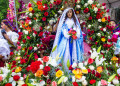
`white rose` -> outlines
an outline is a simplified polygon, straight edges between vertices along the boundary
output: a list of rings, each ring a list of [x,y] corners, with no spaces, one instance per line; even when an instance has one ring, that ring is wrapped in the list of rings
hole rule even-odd
[[[27,36],[28,35],[28,31],[25,30],[24,32]]]
[[[89,5],[93,4],[93,0],[88,0],[88,4],[91,4]]]
[[[45,67],[42,65],[40,65],[40,69],[43,69]]]
[[[36,35],[34,32],[33,34],[34,38]]]
[[[104,33],[106,30],[106,28],[103,28]]]
[[[68,77],[65,77],[63,81],[64,82],[66,82],[68,79]]]
[[[74,68],[78,67],[77,66],[77,63],[73,63],[72,66]]]
[[[62,14],[62,11],[60,10],[57,12],[60,14]]]
[[[53,5],[54,0],[50,0],[50,1]]]
[[[37,86],[44,86],[45,85],[45,81],[41,81],[39,85]]]
[[[91,28],[91,25],[88,25],[88,28]]]
[[[29,13],[29,15],[31,18],[33,14],[31,13]]]
[[[101,33],[97,33],[98,36],[101,36]]]
[[[76,5],[77,8],[80,8],[80,5]]]
[[[34,51],[38,50],[37,49],[37,47],[34,47]]]
[[[83,68],[83,63],[78,63],[78,66],[81,68]]]
[[[92,65],[89,66],[90,70],[94,70],[94,66]]]
[[[87,84],[88,84],[86,80],[85,79],[82,83],[83,86],[87,86]]]
[[[29,22],[30,26],[32,23],[30,20]]]
[[[54,21],[52,20],[49,21],[50,25],[52,25]]]
[[[95,7],[94,8],[95,13],[99,10],[97,9],[99,8]]]
[[[98,22],[101,22],[101,19],[98,19]]]
[[[84,63],[85,67],[88,63],[86,60]]]
[[[118,83],[120,82],[116,79],[115,79],[112,81],[114,85],[120,84]]]
[[[87,7],[88,5],[89,4],[85,3],[84,6]]]
[[[98,27],[99,29],[103,27],[101,26]]]

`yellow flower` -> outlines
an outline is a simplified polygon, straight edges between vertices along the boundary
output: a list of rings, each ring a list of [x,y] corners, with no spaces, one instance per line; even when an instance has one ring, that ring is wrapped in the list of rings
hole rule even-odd
[[[41,77],[42,73],[43,75],[43,70],[38,70],[35,74],[36,77]]]
[[[76,11],[77,14],[79,14],[79,11]]]
[[[88,70],[86,69],[82,69],[82,73],[87,74],[88,74]]]
[[[15,60],[20,60],[22,58],[20,57],[16,57]]]
[[[23,69],[21,67],[17,67],[15,71],[17,73],[21,71]]]
[[[105,42],[105,38],[101,38],[101,41],[104,42]]]
[[[61,8],[61,11],[65,10],[63,9],[65,8]]]
[[[111,58],[112,61],[117,61],[118,59],[118,58],[114,56],[114,57]]]
[[[58,77],[58,78],[62,76],[63,72],[60,70],[59,69],[56,73],[56,77]]]
[[[101,18],[103,19],[100,21],[105,22],[106,21],[105,18]]]
[[[30,6],[29,11],[32,11],[34,9],[31,7]]]
[[[100,66],[98,67],[97,68],[97,72],[100,73],[103,71],[102,67]]]
[[[75,74],[75,78],[80,79],[82,78],[82,71],[80,69],[76,69],[71,72],[74,74]]]
[[[25,22],[25,26],[28,26],[30,24],[26,23]]]

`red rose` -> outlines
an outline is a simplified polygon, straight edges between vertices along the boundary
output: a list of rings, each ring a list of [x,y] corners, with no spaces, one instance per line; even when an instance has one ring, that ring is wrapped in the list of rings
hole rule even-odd
[[[58,68],[54,70],[56,71],[56,72],[61,69]]]
[[[12,61],[12,65],[15,65],[16,63],[16,61]]]
[[[22,64],[26,63],[26,60],[25,59],[21,59],[20,62],[20,64]]]
[[[92,34],[95,32],[92,30],[91,33]]]
[[[97,72],[95,76],[99,78],[101,78],[101,74]]]
[[[93,69],[92,74],[95,75],[95,70],[94,71]]]
[[[42,37],[43,33],[44,32],[40,32],[38,36],[41,37]]]
[[[34,31],[35,34],[37,34],[37,31]]]
[[[87,33],[90,33],[90,29],[86,30],[89,32]]]
[[[73,70],[72,65],[70,65],[69,70]]]
[[[30,3],[29,2],[28,7],[32,7],[32,4]]]
[[[109,10],[108,8],[106,12],[109,12]]]
[[[17,42],[17,45],[20,45],[20,42]]]
[[[78,82],[73,82],[73,86],[80,86],[76,83]]]
[[[47,84],[51,84],[51,80],[49,78],[47,81]]]
[[[48,74],[48,72],[44,70],[43,71],[43,75],[47,76]]]
[[[27,86],[27,84],[23,84],[22,86]]]
[[[92,40],[92,37],[90,37],[89,40]]]
[[[92,20],[92,17],[90,15],[89,20]]]
[[[49,61],[49,57],[48,56],[44,56],[43,58],[43,62],[48,62]]]
[[[101,17],[99,11],[96,16],[97,19],[101,19],[99,18]]]
[[[93,79],[91,80],[90,81],[90,82],[88,83],[93,84],[97,81]]]
[[[21,34],[18,39],[19,40],[23,39],[22,38]]]
[[[32,62],[30,66],[30,70],[34,73],[39,69],[39,66],[43,63],[39,61],[34,61],[36,62]]]
[[[28,39],[30,40],[30,37],[28,35],[27,38]]]
[[[30,45],[29,50],[32,50],[33,47],[31,46]]]
[[[19,35],[23,35],[23,32],[18,32]]]
[[[98,8],[98,12],[102,11],[100,10],[102,9]]]
[[[45,71],[49,72],[51,68],[49,66],[45,66],[44,69]]]
[[[96,46],[98,42],[95,42]]]
[[[30,70],[30,67],[29,66],[26,68],[27,72],[31,71]]]
[[[26,40],[24,39],[21,41],[24,43],[26,43]]]
[[[91,58],[89,58],[88,61],[89,64],[91,64],[95,61]]]
[[[46,17],[44,17],[43,16],[42,21],[46,21]]]
[[[105,6],[106,4],[107,3],[102,3],[102,6]]]
[[[89,73],[92,71],[90,69],[86,69],[88,70],[88,74]]]
[[[61,0],[57,0],[56,3],[56,5],[59,5],[61,2]]]
[[[36,59],[38,59],[38,57],[37,53],[34,53],[35,60]]]
[[[14,53],[12,52],[10,52],[11,57]]]
[[[12,86],[12,84],[11,83],[7,83],[7,84],[4,85],[6,86]]]
[[[84,13],[88,13],[89,11],[89,9],[87,7],[84,11]]]
[[[47,16],[48,16],[48,12],[45,12],[44,15]]]
[[[13,78],[16,82],[17,81],[20,79],[20,76],[18,75],[14,75]]]

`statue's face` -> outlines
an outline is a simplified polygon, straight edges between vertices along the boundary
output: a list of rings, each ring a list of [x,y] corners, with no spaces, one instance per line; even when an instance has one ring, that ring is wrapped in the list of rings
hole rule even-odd
[[[72,9],[70,9],[67,13],[68,18],[71,18],[72,16]]]

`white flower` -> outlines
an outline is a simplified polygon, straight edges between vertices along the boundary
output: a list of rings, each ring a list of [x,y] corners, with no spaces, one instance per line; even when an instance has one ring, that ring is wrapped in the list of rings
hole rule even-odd
[[[38,50],[37,49],[37,47],[34,47],[34,51]]]
[[[40,53],[40,51],[37,52]]]
[[[30,20],[29,22],[30,26],[32,23]]]
[[[31,18],[33,14],[31,13],[29,13],[29,15]]]
[[[101,19],[98,19],[98,22],[101,22]]]
[[[87,86],[87,84],[88,84],[86,80],[85,79],[82,83],[83,86]]]
[[[45,81],[41,81],[39,85],[40,86],[44,86],[45,85]]]
[[[22,28],[22,25],[20,25],[20,28]]]
[[[45,64],[47,65],[51,64],[53,67],[57,67],[58,65],[56,61],[56,59],[54,59],[51,57],[49,57],[49,61]]]
[[[77,67],[77,63],[73,63],[72,66],[72,68],[76,68]]]
[[[28,31],[27,30],[23,30],[23,32],[27,35],[28,35]]]
[[[101,36],[101,33],[97,33],[98,36]]]
[[[114,85],[120,84],[118,83],[120,82],[116,79],[115,79],[112,81]]]
[[[117,72],[120,77],[120,68],[116,70],[118,71]]]
[[[63,81],[64,82],[66,82],[68,79],[68,77],[65,77]]]
[[[89,4],[85,3],[84,6],[87,7],[88,5]]]
[[[101,9],[104,9],[104,6],[102,6]]]
[[[76,78],[75,80],[75,76],[72,76],[72,82],[75,82]]]
[[[107,18],[109,16],[107,12],[105,15]]]
[[[43,69],[45,67],[42,65],[40,65],[40,69]]]
[[[101,26],[98,27],[99,29],[103,27]]]
[[[37,12],[36,17],[39,17],[39,14]]]
[[[88,0],[88,4],[91,4],[89,5],[93,4],[93,0]]]
[[[50,29],[50,26],[47,26],[47,29]]]
[[[100,58],[100,60],[98,55],[95,60],[96,66],[98,66],[102,64],[106,59],[104,58]]]
[[[89,58],[95,59],[95,57],[97,57],[99,53],[97,53],[96,49],[93,49],[93,52],[91,52],[91,57]]]
[[[53,5],[54,0],[50,0],[50,1]]]
[[[101,4],[97,4],[98,8],[100,5]]]
[[[106,30],[106,28],[103,28],[104,33]]]
[[[85,61],[84,63],[85,67],[88,63],[88,61]]]
[[[99,10],[97,9],[99,8],[95,7],[94,8],[95,13]]]
[[[30,12],[26,12],[26,15],[30,14],[28,13]]]
[[[33,33],[33,36],[36,37],[36,35],[37,34]]]
[[[80,20],[80,24],[84,23],[83,22],[83,20]]]
[[[83,68],[83,63],[78,63],[78,66],[81,68]]]
[[[57,14],[55,14],[55,17],[57,17]]]
[[[91,25],[88,25],[88,28],[91,28]]]
[[[90,70],[94,70],[94,66],[92,65],[89,66]]]
[[[60,14],[62,14],[62,11],[60,10],[57,12]]]
[[[53,20],[52,18],[49,22],[51,26],[52,25],[54,21]]]
[[[80,0],[77,0],[77,3],[80,3]]]
[[[17,86],[23,86],[21,85],[25,84],[25,82],[20,80],[19,79],[18,84]]]
[[[76,5],[77,8],[80,8],[80,5]]]
[[[112,37],[108,36],[108,40],[109,39]]]

